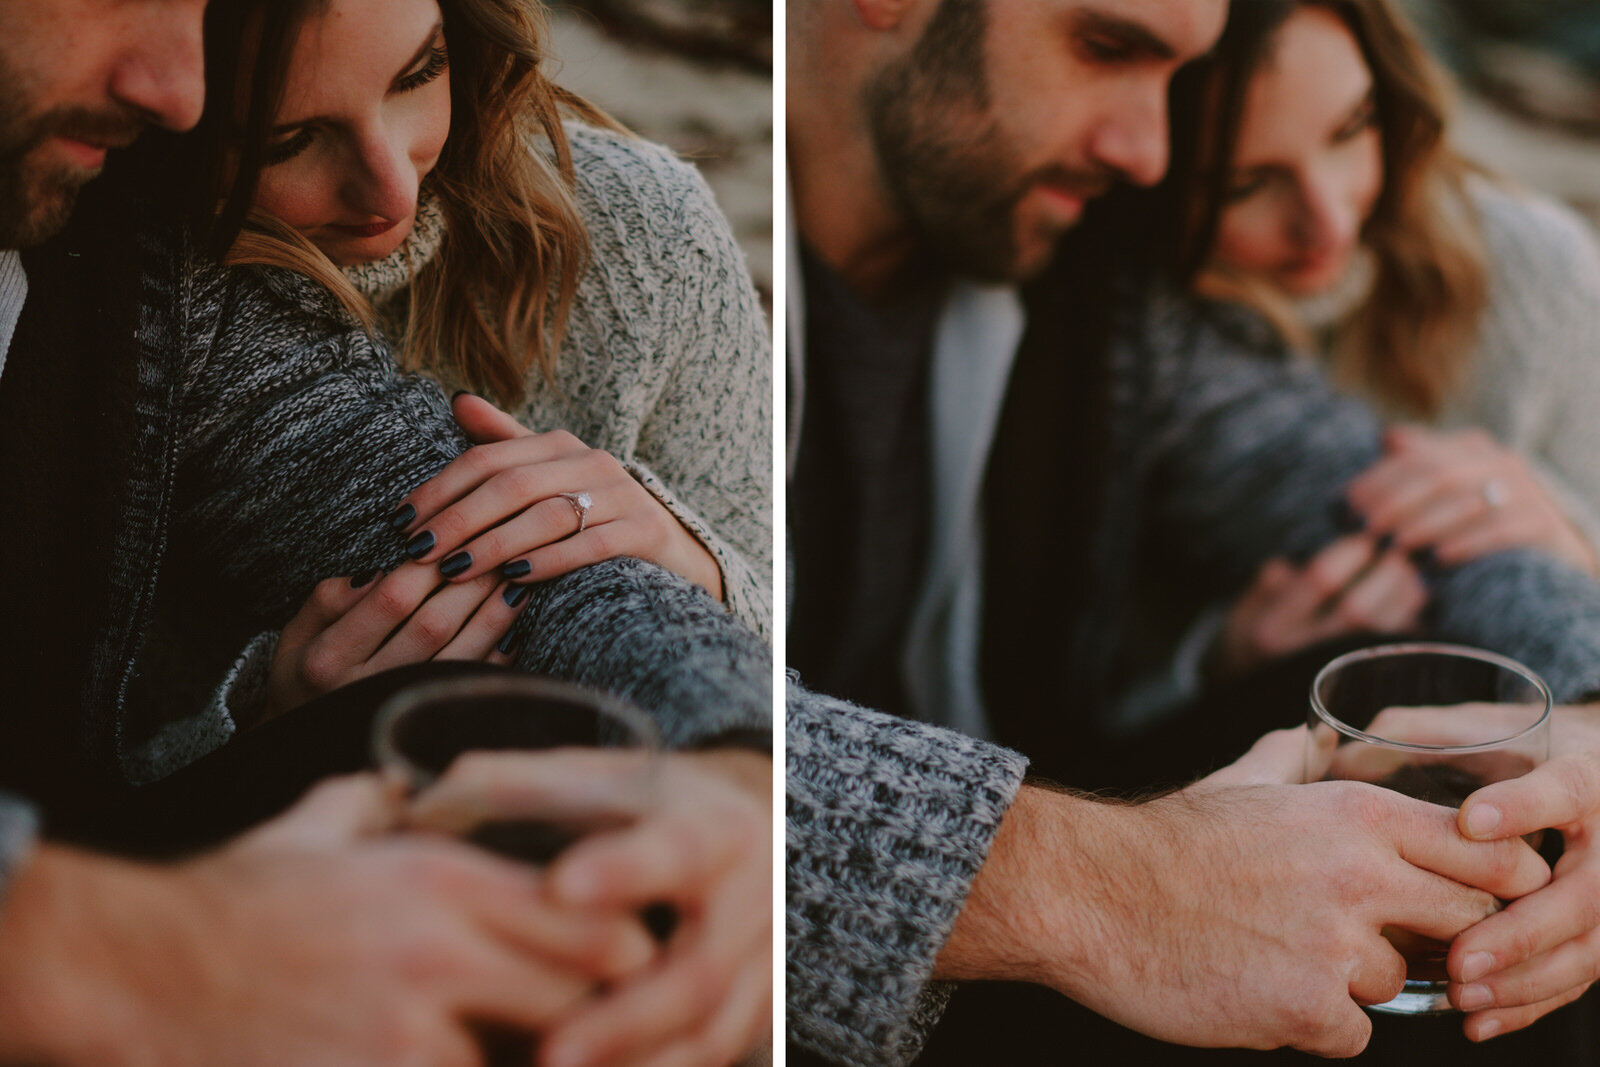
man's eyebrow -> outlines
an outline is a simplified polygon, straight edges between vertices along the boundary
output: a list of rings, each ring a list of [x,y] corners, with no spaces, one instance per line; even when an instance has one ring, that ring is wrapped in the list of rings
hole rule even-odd
[[[432,50],[443,29],[443,22],[441,17],[434,25],[415,52],[402,66],[393,80],[392,85],[397,83]]]
[[[1153,59],[1172,60],[1177,58],[1177,50],[1168,42],[1142,23],[1108,11],[1089,8],[1078,10],[1075,14],[1076,28],[1081,32],[1108,34],[1121,38],[1130,49]]]

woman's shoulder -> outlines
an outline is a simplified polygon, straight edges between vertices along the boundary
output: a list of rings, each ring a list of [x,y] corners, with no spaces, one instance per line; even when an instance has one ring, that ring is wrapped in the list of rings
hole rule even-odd
[[[1484,176],[1474,176],[1466,182],[1466,192],[1476,212],[1496,290],[1512,287],[1548,295],[1575,287],[1592,291],[1600,289],[1600,243],[1591,224],[1570,207],[1550,197]]]
[[[638,251],[672,256],[680,252],[685,241],[696,245],[720,244],[728,228],[700,171],[666,147],[628,134],[570,121],[565,126],[573,161],[576,197],[594,244],[599,248],[614,240]]]

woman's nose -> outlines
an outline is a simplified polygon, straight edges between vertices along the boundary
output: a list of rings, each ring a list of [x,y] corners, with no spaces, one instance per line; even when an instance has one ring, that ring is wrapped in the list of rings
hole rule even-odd
[[[392,220],[407,218],[415,208],[418,191],[418,175],[406,147],[394,139],[380,136],[363,140],[359,147],[359,165],[345,189],[345,199],[354,207],[366,214]]]
[[[1300,209],[1297,213],[1295,239],[1304,250],[1317,251],[1341,247],[1354,239],[1360,221],[1352,198],[1344,193],[1337,181],[1313,177],[1302,183]]]

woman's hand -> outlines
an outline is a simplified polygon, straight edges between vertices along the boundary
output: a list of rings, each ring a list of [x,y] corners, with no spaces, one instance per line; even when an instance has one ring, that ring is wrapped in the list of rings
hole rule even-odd
[[[515,650],[510,637],[511,625],[529,599],[524,586],[502,584],[495,574],[482,575],[470,581],[442,586],[435,567],[406,563],[380,580],[333,578],[321,582],[281,634],[270,669],[265,717],[270,718],[334,689],[387,669],[430,660],[471,660],[506,664]]]
[[[1457,565],[1491,552],[1514,547],[1539,548],[1592,575],[1600,571],[1596,552],[1568,519],[1524,459],[1480,429],[1443,433],[1410,426],[1391,428],[1385,438],[1386,456],[1353,482],[1346,493],[1350,505],[1365,521],[1369,534],[1391,534],[1402,549],[1431,548],[1440,565]]]
[[[1213,680],[1242,676],[1264,663],[1329,640],[1358,633],[1401,633],[1414,629],[1429,596],[1415,567],[1402,552],[1368,535],[1353,535],[1334,542],[1301,567],[1280,559],[1269,560],[1231,608],[1206,664]]]
[[[653,562],[722,598],[721,572],[710,552],[607,452],[590,448],[566,431],[533,433],[480,397],[461,393],[453,403],[457,420],[475,446],[402,500],[392,523],[410,538],[406,551],[418,562],[439,564],[439,572],[453,582],[469,582],[501,566],[506,579],[521,582],[544,580],[612,557],[629,556]]]

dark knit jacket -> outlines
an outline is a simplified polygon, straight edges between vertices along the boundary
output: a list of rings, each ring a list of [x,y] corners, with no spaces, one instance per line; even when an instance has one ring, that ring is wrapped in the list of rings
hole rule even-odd
[[[130,386],[118,393],[107,463],[117,469],[103,581],[81,692],[71,696],[73,746],[85,761],[133,784],[155,780],[215,749],[238,728],[215,689],[240,648],[253,634],[283,625],[321,578],[394,566],[403,559],[401,540],[385,523],[401,497],[467,448],[438,386],[422,378],[398,375],[386,349],[344,314],[320,288],[299,276],[262,268],[221,269],[187,245],[157,205],[97,190],[76,211],[71,229],[31,258],[29,314],[55,320],[27,334],[36,343],[94,344]],[[634,560],[615,560],[539,585],[518,621],[520,667],[612,691],[653,713],[670,745],[694,744],[731,731],[746,739],[771,727],[770,650],[709,597],[662,569]]]

